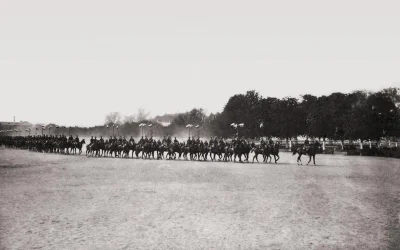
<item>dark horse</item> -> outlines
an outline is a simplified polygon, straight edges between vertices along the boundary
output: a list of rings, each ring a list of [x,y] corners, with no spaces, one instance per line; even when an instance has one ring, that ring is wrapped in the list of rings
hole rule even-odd
[[[307,155],[309,156],[309,160],[307,164],[308,166],[311,161],[312,158],[313,160],[314,165],[316,165],[315,160],[315,156],[317,152],[318,152],[320,147],[319,143],[315,143],[306,149],[303,147],[299,147],[295,149],[294,148],[293,155],[298,154],[297,163],[302,165],[301,158],[302,155]]]
[[[85,145],[85,139],[83,139],[79,142],[75,142],[73,143],[73,147],[71,149],[71,154],[73,150],[75,155],[76,153],[77,148],[79,150],[79,154],[83,153],[82,152],[82,147],[84,143]]]
[[[264,158],[264,162],[267,163],[268,163],[268,157],[270,160],[269,162],[270,164],[272,159],[271,154],[272,156],[273,154],[275,163],[280,159],[279,154],[279,143],[274,144],[276,145],[269,145],[265,147],[263,156]]]

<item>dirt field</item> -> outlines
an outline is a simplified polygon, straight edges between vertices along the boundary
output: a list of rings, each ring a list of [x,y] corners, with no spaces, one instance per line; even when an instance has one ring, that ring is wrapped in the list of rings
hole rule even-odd
[[[11,249],[400,249],[400,161],[395,159],[317,155],[317,166],[297,166],[295,157],[287,153],[281,153],[281,164],[246,164],[118,159],[104,159],[36,153],[1,148],[0,156],[0,249]]]

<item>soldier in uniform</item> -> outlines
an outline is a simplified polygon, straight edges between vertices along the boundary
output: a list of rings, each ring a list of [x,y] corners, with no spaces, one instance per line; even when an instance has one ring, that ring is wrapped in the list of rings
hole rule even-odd
[[[128,141],[133,144],[134,142],[135,144],[135,141],[133,137],[131,136],[130,140]]]
[[[189,135],[187,142],[187,146],[190,146],[191,142],[191,139]]]
[[[267,143],[271,146],[275,145],[274,144],[273,139],[272,141],[272,136],[269,140],[269,143]]]
[[[79,143],[79,139],[78,135],[76,135],[75,142],[78,143]]]
[[[309,148],[309,140],[307,136],[305,141],[304,142],[304,146],[303,148],[306,152]]]
[[[174,143],[176,146],[179,142],[175,136],[174,141]]]
[[[71,134],[70,137],[69,136],[68,141],[72,142],[73,140],[73,138]]]
[[[167,141],[167,145],[170,145],[172,143],[171,136],[168,136]]]
[[[263,147],[265,147],[266,143],[264,140],[264,138],[262,137],[260,142],[260,146]]]
[[[99,142],[102,144],[104,144],[104,140],[102,136],[101,135]]]
[[[222,137],[220,137],[219,144],[223,146],[225,146],[225,142]]]
[[[138,143],[141,145],[145,144],[144,143],[144,137],[142,136]]]

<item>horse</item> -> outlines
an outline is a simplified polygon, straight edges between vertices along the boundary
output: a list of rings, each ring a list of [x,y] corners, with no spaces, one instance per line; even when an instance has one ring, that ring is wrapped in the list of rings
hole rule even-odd
[[[200,155],[203,159],[205,162],[207,159],[208,155],[210,151],[210,148],[209,147],[205,145],[201,145],[200,151]]]
[[[172,158],[173,155],[174,157],[174,161],[176,158],[176,153],[180,154],[179,155],[178,160],[181,157],[182,153],[182,145],[178,144],[171,144],[168,148],[167,158],[169,156],[170,161]]]
[[[221,160],[223,151],[223,147],[218,144],[213,144],[210,149],[210,157],[213,162],[216,158],[215,156],[218,155],[219,157],[218,161],[219,160]]]
[[[74,145],[72,149],[74,150],[74,154],[76,154],[76,149],[80,150],[79,151],[79,156],[82,152],[82,145],[85,144],[85,139],[83,139],[79,142],[74,142],[73,145]],[[72,153],[72,150],[71,151]]]
[[[264,153],[263,155],[265,164],[266,163],[268,163],[268,157],[270,160],[269,162],[270,164],[272,159],[271,154],[272,156],[273,154],[275,163],[280,159],[279,154],[279,144],[277,143],[274,145],[269,145],[264,149]]]
[[[265,149],[261,146],[253,146],[251,150],[251,152],[254,152],[253,161],[254,163],[254,160],[258,160],[256,161],[259,162],[258,159],[258,155],[264,155]]]
[[[307,164],[308,166],[311,161],[312,158],[313,160],[314,165],[316,165],[315,160],[315,156],[318,151],[320,147],[320,145],[318,144],[313,144],[310,148],[309,146],[306,150],[304,147],[300,147],[293,150],[293,155],[298,154],[297,163],[299,166],[299,162],[302,166],[301,157],[303,155],[307,155],[309,156],[309,160]]]
[[[198,159],[200,151],[199,146],[197,145],[191,145],[190,147],[189,145],[189,150],[190,158],[191,160],[195,160]]]

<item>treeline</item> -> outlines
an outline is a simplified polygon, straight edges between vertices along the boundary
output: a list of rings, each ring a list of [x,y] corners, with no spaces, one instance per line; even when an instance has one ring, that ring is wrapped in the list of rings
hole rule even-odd
[[[107,115],[105,125],[88,128],[59,128],[60,133],[101,136],[114,135],[139,137],[143,133],[149,135],[159,136],[170,135],[180,137],[188,137],[188,124],[194,125],[191,129],[191,135],[205,137],[214,136],[231,137],[239,130],[239,136],[250,138],[265,136],[286,139],[294,138],[300,136],[308,136],[322,139],[345,140],[379,140],[383,137],[400,137],[400,112],[396,104],[400,104],[400,90],[396,88],[387,88],[378,92],[356,91],[348,94],[344,93],[333,93],[328,96],[322,96],[304,95],[299,98],[289,97],[283,98],[263,97],[255,91],[248,91],[247,93],[234,95],[229,99],[221,113],[206,115],[203,109],[197,108],[187,112],[175,115],[170,125],[165,127],[153,120],[148,118],[144,120],[136,121],[130,117],[123,118],[116,112]],[[244,123],[243,127],[235,128],[230,125]],[[140,124],[147,124],[143,127],[139,127]]]
[[[211,123],[215,133],[224,136],[229,135],[229,124],[236,121],[246,123],[242,130],[242,134],[247,137],[270,136],[287,139],[299,136],[308,136],[318,138],[328,138],[336,140],[359,140],[378,140],[383,137],[400,137],[400,113],[396,103],[400,103],[400,90],[395,88],[389,88],[375,93],[363,91],[356,91],[350,94],[334,93],[328,96],[303,95],[300,99],[289,97],[280,99],[270,97],[264,98],[254,91],[250,91],[243,95],[236,95],[230,98],[223,111],[215,116]]]

